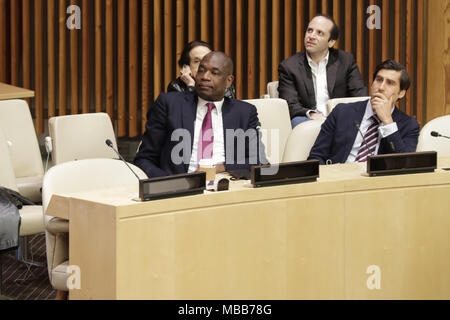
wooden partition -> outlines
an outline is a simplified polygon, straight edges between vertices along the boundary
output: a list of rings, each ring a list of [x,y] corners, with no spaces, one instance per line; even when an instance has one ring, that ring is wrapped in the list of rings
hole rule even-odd
[[[304,32],[311,17],[321,12],[334,17],[340,27],[340,38],[335,47],[353,52],[367,86],[371,85],[374,67],[383,60],[393,57],[406,65],[412,80],[412,85],[400,107],[423,123],[427,114],[425,97],[426,83],[427,34],[426,29],[428,0],[173,0],[0,0],[0,81],[18,85],[35,90],[37,97],[30,102],[38,133],[44,132],[44,120],[51,116],[102,111],[107,112],[115,123],[118,137],[138,137],[144,130],[146,112],[159,93],[165,91],[169,82],[177,77],[179,70],[177,62],[186,43],[195,39],[207,40],[218,50],[224,50],[235,62],[235,82],[238,99],[259,98],[266,90],[266,82],[278,80],[277,68],[280,61],[303,49]],[[369,22],[382,29],[368,29]]]

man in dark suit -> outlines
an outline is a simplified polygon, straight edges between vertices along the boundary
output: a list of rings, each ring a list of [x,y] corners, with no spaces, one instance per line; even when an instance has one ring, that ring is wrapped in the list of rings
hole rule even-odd
[[[302,122],[311,119],[322,119],[327,116],[326,103],[331,98],[366,96],[368,95],[367,89],[364,84],[359,70],[352,54],[332,48],[339,36],[339,30],[332,17],[322,15],[318,15],[311,20],[305,34],[304,41],[306,52],[300,52],[281,62],[278,69],[279,75],[279,84],[278,89],[280,98],[287,100],[291,119],[291,123],[293,128]]]
[[[155,177],[197,171],[200,159],[210,160],[216,167],[216,172],[230,171],[247,168],[251,165],[260,163],[257,154],[259,146],[257,146],[258,136],[256,128],[259,123],[255,106],[241,101],[224,97],[225,91],[233,82],[233,64],[230,58],[221,52],[210,52],[202,59],[196,75],[195,92],[177,93],[161,93],[147,115],[146,131],[143,136],[142,141],[134,162],[139,167],[150,177]],[[265,154],[262,148],[259,154]],[[261,161],[266,162],[265,158]]]
[[[322,125],[321,130],[310,152],[309,159],[318,159],[321,164],[330,163],[346,163],[366,161],[369,155],[408,152],[415,152],[420,128],[418,122],[395,107],[395,102],[404,97],[410,84],[409,76],[404,66],[393,60],[387,60],[376,67],[371,88],[371,98],[366,101],[337,105],[330,114]]]

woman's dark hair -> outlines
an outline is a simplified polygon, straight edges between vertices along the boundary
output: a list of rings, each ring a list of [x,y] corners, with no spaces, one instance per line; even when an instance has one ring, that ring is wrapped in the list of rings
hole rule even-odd
[[[373,80],[375,80],[375,78],[380,70],[384,69],[388,70],[401,71],[400,82],[400,90],[408,90],[408,89],[410,85],[410,78],[408,73],[405,67],[400,63],[394,60],[387,60],[376,66],[373,76]]]
[[[190,63],[190,58],[189,54],[192,49],[199,46],[203,46],[209,48],[212,52],[213,50],[210,44],[206,42],[199,40],[195,40],[190,42],[189,42],[183,50],[179,59],[178,64],[181,68],[185,65],[189,65]]]

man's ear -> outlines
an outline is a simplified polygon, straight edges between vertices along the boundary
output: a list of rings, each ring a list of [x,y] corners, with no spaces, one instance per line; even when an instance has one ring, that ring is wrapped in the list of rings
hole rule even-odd
[[[234,80],[234,76],[233,75],[229,75],[228,77],[227,75],[227,79],[226,88],[229,88],[232,84]]]
[[[328,43],[329,48],[331,48],[335,45],[336,41],[337,40],[329,40]]]
[[[401,90],[398,97],[398,100],[402,99],[405,95],[406,94],[406,90]]]

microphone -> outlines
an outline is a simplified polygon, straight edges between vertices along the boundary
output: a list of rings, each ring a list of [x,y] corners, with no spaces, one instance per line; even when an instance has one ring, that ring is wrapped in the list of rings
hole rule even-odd
[[[255,128],[258,132],[261,128],[261,124],[259,120],[258,120]]]
[[[436,137],[443,137],[449,139],[450,139],[450,137],[443,135],[442,135],[439,133],[435,131],[432,131],[430,132],[431,136]]]
[[[367,150],[370,150],[366,140],[365,139],[363,134],[360,129],[360,125],[359,122],[355,121],[354,120],[354,124],[361,136],[365,145],[366,145]],[[369,155],[373,155],[373,151],[372,153]]]
[[[259,149],[260,138],[259,134],[261,129],[261,124],[259,120],[258,120],[255,128],[256,130],[257,140],[256,142],[257,146],[256,150],[257,154],[256,157],[257,165],[260,164]]]
[[[115,152],[119,157],[133,173],[139,181],[140,180],[141,180],[131,167],[130,167],[126,161],[114,147],[113,144],[110,139],[106,139],[105,141],[106,145],[110,147],[111,149],[115,151]]]

